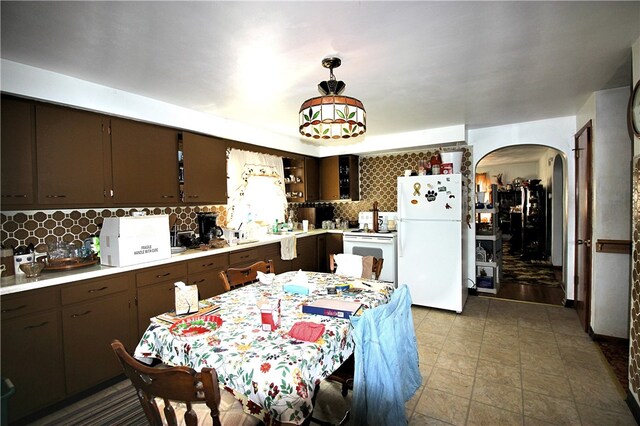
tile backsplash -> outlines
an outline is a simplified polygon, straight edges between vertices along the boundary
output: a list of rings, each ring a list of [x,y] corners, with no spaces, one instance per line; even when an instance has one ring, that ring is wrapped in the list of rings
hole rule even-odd
[[[129,216],[136,212],[143,211],[149,214],[176,214],[178,230],[197,230],[196,212],[217,212],[219,216],[218,223],[223,227],[226,223],[226,205],[211,205],[209,206],[186,206],[166,207],[50,210],[36,211],[4,211],[0,214],[1,226],[0,235],[2,243],[6,248],[32,244],[38,249],[45,251],[47,242],[61,239],[67,242],[77,243],[98,232],[99,226],[105,217],[118,217]],[[359,161],[360,189],[360,201],[340,201],[325,203],[293,203],[289,206],[295,211],[298,207],[316,205],[334,205],[335,217],[345,220],[357,221],[359,212],[371,210],[376,200],[381,211],[397,211],[397,177],[401,175],[408,169],[416,170],[419,160],[427,159],[439,152],[445,152],[447,148],[434,148],[429,150],[387,155],[361,156]],[[471,174],[472,154],[470,147],[450,149],[463,152],[461,173],[468,178]],[[467,201],[471,202],[470,194]]]

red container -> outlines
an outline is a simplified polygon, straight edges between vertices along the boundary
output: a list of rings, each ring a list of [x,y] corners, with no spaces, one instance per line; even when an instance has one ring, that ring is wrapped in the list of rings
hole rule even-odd
[[[440,173],[443,174],[453,174],[453,163],[442,163],[440,167]]]

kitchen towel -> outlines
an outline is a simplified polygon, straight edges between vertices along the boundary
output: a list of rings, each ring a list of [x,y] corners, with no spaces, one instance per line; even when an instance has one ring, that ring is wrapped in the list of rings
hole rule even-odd
[[[363,261],[362,256],[358,255],[343,253],[335,254],[334,258],[337,265],[336,274],[355,278],[361,278],[363,270]]]
[[[305,321],[300,321],[295,323],[289,332],[290,336],[298,340],[313,342],[317,341],[324,333],[325,329],[325,325],[317,323]]]
[[[296,243],[296,238],[294,234],[287,236],[280,242],[281,246],[281,260],[291,260],[297,258]]]

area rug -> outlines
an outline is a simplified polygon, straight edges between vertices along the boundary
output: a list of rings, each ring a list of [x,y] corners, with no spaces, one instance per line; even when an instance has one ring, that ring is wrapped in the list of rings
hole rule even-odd
[[[624,390],[628,390],[628,376],[629,354],[629,341],[625,339],[604,339],[600,338],[595,340]]]
[[[508,241],[503,241],[503,260],[502,258],[503,271],[502,282],[507,282],[515,284],[519,284],[539,286],[556,287],[561,284],[557,277],[554,269],[550,262],[537,260],[538,261],[524,260],[516,253],[511,253],[510,246]]]

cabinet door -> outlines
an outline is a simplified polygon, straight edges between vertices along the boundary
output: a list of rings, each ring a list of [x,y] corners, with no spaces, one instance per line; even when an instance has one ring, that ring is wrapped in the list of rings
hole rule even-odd
[[[137,288],[137,295],[138,319],[138,330],[140,337],[144,333],[150,323],[150,318],[169,311],[175,309],[175,291],[174,280],[172,280]]]
[[[36,111],[37,180],[38,203],[46,205],[83,205],[90,206],[101,205],[105,202],[103,132],[103,117],[97,114],[68,108],[37,104]]]
[[[338,254],[344,252],[343,245],[343,233],[327,233],[326,236],[326,255],[327,253],[326,262],[324,268],[329,272],[329,266],[328,255],[333,254]],[[319,266],[322,268],[322,265]]]
[[[261,247],[261,259],[265,261],[272,260],[274,267],[276,275],[277,274],[290,271],[293,269],[293,262],[290,260],[282,260],[281,256],[280,243],[274,243],[262,246]]]
[[[305,199],[307,202],[312,201],[317,201],[320,199],[319,190],[319,163],[318,159],[310,157],[305,157],[304,165],[305,187]]]
[[[121,374],[122,370],[110,346],[111,341],[116,338],[123,341],[131,342],[130,331],[130,306],[128,293],[124,291],[110,296],[96,299],[89,302],[76,304],[63,308],[63,320],[64,352],[67,392],[73,394]]]
[[[338,167],[338,156],[333,156],[320,159],[320,200],[340,200]]]
[[[3,319],[1,325],[2,339],[2,349],[1,366],[2,376],[10,379],[16,388],[16,393],[8,399],[8,407],[9,421],[11,422],[59,400],[63,399],[65,395],[65,372],[62,357],[62,339],[59,315],[59,311],[48,311],[13,318],[8,320]]]
[[[309,236],[307,237],[297,239],[297,256],[293,261],[294,270],[313,271],[318,271],[317,240],[315,236]]]
[[[190,285],[197,285],[199,298],[200,300],[212,297],[224,293],[226,290],[223,282],[218,272],[225,270],[225,268],[219,268],[217,269],[212,269],[208,271],[194,274],[189,274],[187,284]]]
[[[175,204],[179,201],[177,131],[173,129],[124,119],[111,118],[111,135],[113,182],[113,202],[117,204]]]
[[[317,236],[317,264],[319,272],[328,272],[328,265],[327,242],[327,234],[321,234]]]
[[[0,145],[1,151],[1,198],[3,206],[15,206],[30,205],[34,203],[35,165],[35,129],[34,116],[35,107],[32,102],[2,98],[1,111],[1,133],[2,141]]]
[[[183,137],[184,192],[184,202],[192,203],[227,204],[226,143],[220,139],[184,132]]]

